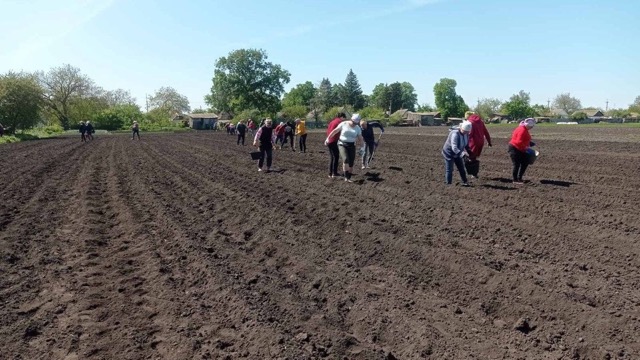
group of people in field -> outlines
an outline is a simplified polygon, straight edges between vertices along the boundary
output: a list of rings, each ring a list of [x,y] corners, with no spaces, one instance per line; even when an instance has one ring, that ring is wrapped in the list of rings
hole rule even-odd
[[[328,125],[324,143],[328,150],[329,156],[328,177],[333,179],[342,177],[346,182],[352,182],[353,168],[358,154],[361,161],[361,169],[369,168],[374,153],[378,145],[373,129],[378,128],[384,134],[384,128],[379,122],[362,120],[359,114],[353,114],[349,120],[344,113],[339,113]],[[479,162],[485,143],[492,147],[491,136],[480,116],[472,112],[466,112],[464,121],[459,125],[451,128],[442,149],[445,166],[445,184],[452,184],[454,165],[459,172],[463,186],[470,186],[466,173],[474,178],[478,178]],[[274,128],[272,119],[265,119],[255,134],[253,145],[259,148],[260,155],[258,165],[258,171],[271,171],[274,148],[282,149],[288,146],[295,152],[294,137],[298,137],[298,150],[306,153],[306,142],[307,134],[305,120],[301,119],[280,123]],[[523,177],[531,160],[532,146],[536,145],[531,140],[530,131],[536,123],[532,117],[521,121],[513,132],[507,149],[513,165],[512,176],[515,185],[524,184]],[[238,145],[244,145],[244,135],[247,127],[242,120],[237,126],[238,136]],[[337,171],[342,162],[342,175]]]
[[[79,125],[79,132],[81,135],[81,141],[86,142],[94,139],[95,129],[92,123],[88,121],[81,121]],[[140,130],[139,125],[137,121],[133,121],[131,128],[132,132],[132,140],[136,139],[140,140]]]

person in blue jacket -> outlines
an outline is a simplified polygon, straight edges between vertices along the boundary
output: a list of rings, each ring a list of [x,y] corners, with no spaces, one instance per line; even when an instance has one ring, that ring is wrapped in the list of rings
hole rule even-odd
[[[377,146],[375,139],[375,135],[373,129],[377,127],[381,130],[381,133],[384,133],[384,128],[379,122],[373,121],[360,121],[360,125],[362,129],[362,136],[365,144],[365,148],[362,154],[362,169],[369,168],[369,164],[372,158],[374,150]]]
[[[457,127],[451,129],[442,149],[442,154],[445,160],[445,178],[446,184],[451,184],[453,175],[453,165],[455,164],[460,174],[462,181],[462,186],[470,186],[467,180],[463,157],[468,155],[468,151],[469,135],[472,129],[472,124],[468,121],[464,121]]]

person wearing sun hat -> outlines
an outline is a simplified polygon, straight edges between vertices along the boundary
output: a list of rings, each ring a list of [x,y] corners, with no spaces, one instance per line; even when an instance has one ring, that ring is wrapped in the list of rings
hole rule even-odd
[[[513,167],[512,173],[513,183],[518,185],[523,184],[523,176],[529,164],[529,159],[527,153],[528,149],[532,146],[535,146],[535,143],[531,141],[531,136],[529,132],[536,124],[535,119],[531,118],[528,118],[520,122],[519,126],[513,131],[511,139],[508,146],[508,152],[512,161]]]
[[[335,135],[340,134],[338,142],[339,152],[343,162],[344,178],[346,182],[352,182],[351,178],[356,155],[356,143],[364,144],[364,141],[362,137],[362,130],[359,125],[361,118],[359,114],[353,114],[350,120],[345,121],[341,123],[330,133],[328,135],[325,141],[325,145],[328,145],[331,138]]]
[[[445,141],[442,152],[445,162],[445,180],[446,184],[452,184],[453,170],[454,163],[460,174],[463,186],[470,186],[467,179],[464,164],[463,157],[468,155],[467,151],[469,140],[469,135],[472,130],[472,124],[468,121],[464,120],[459,126],[454,128],[450,131],[446,141]]]

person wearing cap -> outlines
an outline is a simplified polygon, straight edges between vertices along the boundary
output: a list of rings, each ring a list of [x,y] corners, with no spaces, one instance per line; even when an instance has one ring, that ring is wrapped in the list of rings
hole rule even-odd
[[[369,164],[373,155],[374,150],[377,146],[374,133],[373,128],[379,128],[383,134],[384,132],[384,128],[379,122],[362,120],[360,122],[360,126],[362,129],[362,136],[364,140],[365,146],[365,150],[362,154],[362,169],[369,168]]]
[[[359,114],[353,114],[351,120],[340,123],[327,137],[324,144],[327,145],[333,136],[339,134],[338,144],[339,152],[343,162],[344,179],[348,182],[352,182],[351,178],[356,155],[356,142],[364,143],[362,136],[362,130],[359,125],[361,119]]]
[[[329,178],[334,178],[339,176],[338,171],[339,159],[340,155],[338,142],[341,134],[336,134],[332,136],[329,136],[334,129],[335,129],[347,118],[345,113],[339,112],[335,118],[328,124],[327,133],[328,139],[329,141],[325,144],[328,148],[330,156],[329,171]]]
[[[259,128],[256,134],[254,139],[253,146],[258,146],[261,154],[258,165],[258,171],[261,172],[266,157],[267,172],[271,171],[272,161],[273,147],[275,140],[272,125],[272,120],[268,118],[265,120],[264,125]]]
[[[295,120],[296,127],[295,128],[295,134],[298,138],[299,151],[305,153],[306,153],[306,141],[307,137],[306,126],[306,121],[299,118]]]
[[[275,145],[277,146],[279,142],[280,144],[280,150],[284,144],[285,128],[285,122],[281,122],[275,127],[274,131],[276,138]]]
[[[139,127],[139,125],[137,121],[134,121],[132,127],[132,140],[135,140],[136,134],[138,138],[138,140],[140,140]]]
[[[508,146],[508,150],[513,166],[512,175],[514,184],[523,184],[523,176],[529,164],[529,160],[527,155],[527,151],[531,146],[535,146],[535,143],[531,141],[531,136],[529,132],[535,125],[535,119],[531,118],[527,118],[521,122],[517,128],[513,131],[511,139]]]
[[[243,147],[245,144],[245,137],[247,130],[247,126],[245,125],[243,120],[240,120],[237,125],[236,127],[236,131],[238,136],[237,141],[237,145],[240,145],[241,142]]]
[[[468,155],[467,151],[469,139],[469,135],[472,130],[472,124],[468,121],[463,121],[459,126],[452,129],[449,134],[445,142],[442,150],[442,154],[445,160],[445,178],[446,184],[451,184],[453,176],[453,166],[455,165],[459,171],[463,186],[470,186],[467,180],[463,158],[463,157]]]
[[[91,121],[86,121],[86,139],[90,140],[94,140],[93,135],[95,132],[95,130],[93,126],[90,122]]]

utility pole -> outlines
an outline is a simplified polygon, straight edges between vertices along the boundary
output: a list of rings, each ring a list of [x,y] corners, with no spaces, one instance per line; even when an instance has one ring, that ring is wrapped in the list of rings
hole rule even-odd
[[[609,101],[607,98],[606,102],[606,106],[605,111],[608,111],[608,105]]]
[[[550,99],[548,98],[547,102],[548,106],[547,107],[550,112]]]

